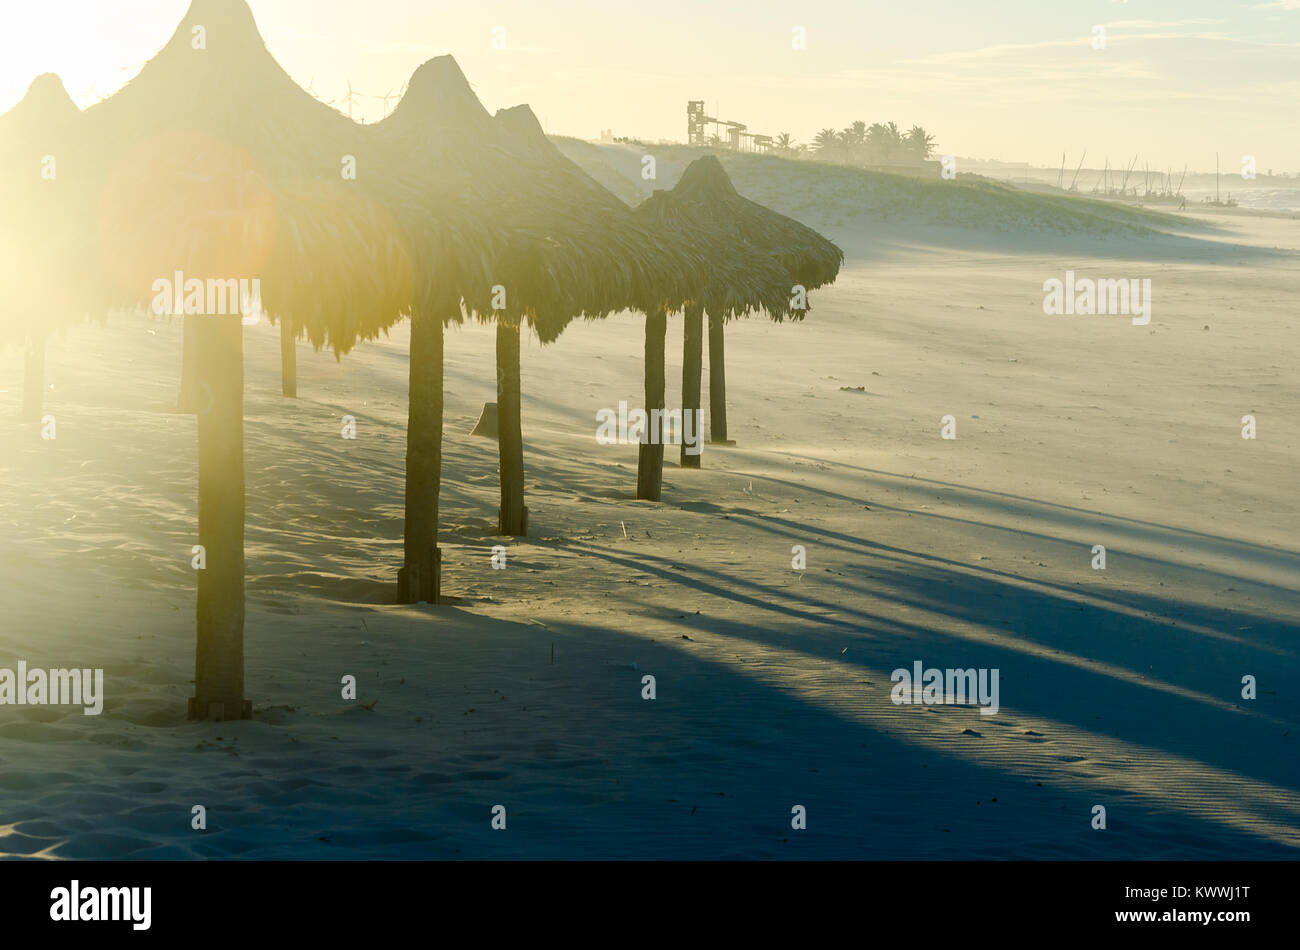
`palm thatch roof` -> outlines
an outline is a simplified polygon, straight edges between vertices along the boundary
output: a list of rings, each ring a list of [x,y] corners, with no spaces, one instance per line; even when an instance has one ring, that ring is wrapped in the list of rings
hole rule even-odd
[[[387,329],[409,310],[412,297],[412,265],[408,240],[388,208],[343,174],[347,161],[364,147],[364,130],[296,85],[269,53],[244,0],[194,0],[170,41],[125,88],[84,113],[86,150],[91,159],[90,216],[99,247],[97,280],[105,296],[119,304],[147,304],[155,298],[154,281],[182,272],[187,280],[260,279],[262,307],[270,314],[290,318],[318,347],[330,346],[339,354]]]
[[[706,258],[654,219],[635,215],[626,205],[560,152],[547,137],[527,104],[497,112],[496,118],[517,175],[530,184],[525,200],[508,203],[505,209],[515,227],[506,271],[537,276],[540,296],[553,295],[565,323],[574,316],[597,317],[625,309],[644,311],[681,309],[711,265]],[[566,291],[571,299],[561,304]]]
[[[710,313],[732,317],[762,309],[774,320],[802,319],[807,311],[791,308],[791,289],[797,283],[809,291],[834,281],[844,256],[838,247],[809,227],[738,195],[720,162],[711,155],[692,161],[672,191],[658,191],[638,208],[636,213],[648,216],[685,235],[717,263],[698,295]],[[747,261],[736,267],[736,258]]]
[[[790,313],[790,290],[793,282],[789,273],[773,255],[749,246],[724,204],[713,202],[709,196],[690,187],[682,188],[689,170],[673,190],[659,190],[634,210],[635,216],[676,237],[679,242],[705,259],[708,265],[704,271],[696,272],[687,302],[698,304],[714,315],[731,318],[762,310],[779,320]],[[675,305],[668,310],[682,309]]]
[[[451,274],[444,268],[435,291],[453,291],[469,313],[486,322],[502,316],[527,319],[545,343],[556,338],[571,319],[680,302],[705,263],[651,223],[637,220],[628,208],[559,153],[546,138],[530,109],[524,105],[489,116],[452,57],[441,55],[417,69],[397,110],[372,130],[389,166],[405,165],[407,174],[395,173],[387,182],[417,187],[424,206],[416,212],[433,227],[424,244],[432,244],[434,258],[454,261]],[[506,309],[494,311],[494,286],[506,289]]]
[[[393,210],[405,233],[410,234],[416,282],[414,297],[419,308],[437,305],[442,319],[449,322],[461,320],[460,300],[486,307],[494,284],[493,263],[505,249],[505,242],[492,215],[494,189],[506,186],[488,153],[496,136],[490,119],[452,58],[444,55],[422,64],[413,75],[401,100],[390,116],[368,128],[363,163],[376,171],[365,174],[366,190]]]
[[[80,117],[81,113],[69,96],[59,76],[53,73],[47,73],[39,76],[33,81],[23,99],[0,117],[0,158],[9,159],[14,151],[39,155],[41,146],[61,146],[67,143],[63,137],[69,125]]]
[[[33,82],[24,98],[0,119],[0,281],[6,292],[0,296],[0,344],[17,343],[32,333],[41,333],[84,317],[94,302],[80,293],[76,273],[84,231],[80,227],[75,182],[81,172],[77,139],[82,113],[70,99],[58,75],[44,74]]]

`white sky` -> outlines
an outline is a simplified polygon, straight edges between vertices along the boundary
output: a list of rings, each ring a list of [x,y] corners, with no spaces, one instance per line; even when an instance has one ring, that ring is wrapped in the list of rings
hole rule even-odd
[[[294,78],[326,100],[342,98],[349,80],[358,92],[355,115],[380,118],[383,94],[397,91],[421,61],[443,53],[454,54],[489,110],[528,101],[550,132],[593,138],[605,127],[620,135],[684,140],[686,99],[703,98],[712,114],[748,123],[751,130],[809,141],[820,127],[842,128],[856,119],[924,125],[945,153],[1057,165],[1066,150],[1071,166],[1086,146],[1089,164],[1126,163],[1135,152],[1152,165],[1212,170],[1216,150],[1229,168],[1244,154],[1255,155],[1260,169],[1300,170],[1300,0],[834,0],[658,0],[488,0],[472,3],[431,0],[250,0],[270,49]],[[189,5],[186,0],[0,0],[0,111],[17,102],[35,74],[57,71],[79,105],[120,87],[167,40]],[[792,49],[793,27],[806,28],[807,50]],[[1106,49],[1091,48],[1095,25],[1106,25]],[[492,27],[505,27],[506,50],[492,49]]]

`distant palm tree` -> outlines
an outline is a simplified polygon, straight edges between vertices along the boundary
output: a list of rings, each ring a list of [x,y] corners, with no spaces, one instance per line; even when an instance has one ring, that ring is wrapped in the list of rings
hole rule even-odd
[[[837,131],[832,128],[826,128],[819,131],[814,138],[813,147],[820,157],[831,158],[842,151],[843,144]]]
[[[865,136],[867,148],[871,161],[879,163],[886,159],[887,145],[887,131],[884,125],[874,122],[869,128]]]
[[[785,152],[790,152],[794,150],[794,143],[792,137],[789,133],[781,133],[777,138],[775,144],[776,151]]]
[[[875,162],[892,162],[902,149],[902,136],[896,124],[892,121],[884,124],[874,122],[866,132],[866,141],[869,153]]]
[[[861,160],[866,140],[867,124],[859,119],[842,131],[840,137],[847,158],[853,161]]]
[[[914,159],[920,161],[928,159],[934,151],[934,137],[928,133],[920,126],[915,125],[903,136],[905,151]]]

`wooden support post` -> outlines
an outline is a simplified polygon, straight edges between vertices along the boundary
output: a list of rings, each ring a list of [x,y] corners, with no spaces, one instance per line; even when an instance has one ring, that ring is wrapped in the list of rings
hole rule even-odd
[[[22,417],[25,422],[39,423],[43,414],[43,401],[45,390],[45,361],[47,336],[42,332],[34,332],[26,339]]]
[[[438,548],[439,499],[442,453],[444,361],[444,331],[441,312],[426,306],[412,315],[411,330],[405,500],[404,567],[398,572],[399,602],[436,604],[440,602],[441,557]]]
[[[500,493],[499,534],[522,537],[527,534],[527,509],[524,504],[524,470],[521,413],[520,325],[499,315],[496,326],[497,396]]]
[[[647,314],[645,337],[645,410],[648,418],[653,419],[655,409],[662,410],[665,406],[665,346],[667,319],[664,311],[660,310]],[[662,439],[662,424],[659,432],[650,432],[648,440],[640,443],[638,457],[637,500],[659,501],[661,496],[664,447]]]
[[[735,445],[728,439],[727,426],[724,331],[724,321],[720,315],[710,314],[709,319],[710,420],[710,444]]]
[[[194,332],[197,349],[198,427],[198,514],[199,544],[204,548],[205,568],[198,571],[195,695],[189,701],[190,718],[223,720],[249,718],[252,704],[244,698],[244,490],[242,326],[239,315],[186,317],[186,326]]]
[[[282,395],[289,398],[297,398],[296,326],[290,317],[280,317],[280,334],[282,377]]]
[[[182,317],[183,346],[181,376],[177,407],[179,411],[188,413],[197,412],[199,408],[199,360],[200,356],[197,324],[202,318],[197,315]]]
[[[680,464],[683,469],[691,468],[698,469],[701,464],[699,449],[703,443],[701,407],[701,390],[703,347],[703,307],[697,304],[686,306],[684,313],[684,339],[682,373],[682,395],[683,433],[692,429],[697,440],[694,453],[689,450],[684,436],[680,452]],[[686,422],[693,417],[693,423]]]
[[[403,603],[419,603],[436,604],[440,602],[441,573],[441,551],[438,546],[427,547],[421,552],[413,552],[407,555],[406,563],[399,571],[399,600]]]

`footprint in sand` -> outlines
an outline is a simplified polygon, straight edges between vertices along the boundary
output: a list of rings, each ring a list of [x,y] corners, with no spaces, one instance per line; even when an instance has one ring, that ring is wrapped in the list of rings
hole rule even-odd
[[[37,854],[59,843],[58,838],[51,838],[34,836],[15,831],[8,834],[0,834],[0,856],[7,857],[25,857]]]
[[[434,785],[447,783],[453,781],[453,777],[442,773],[433,772],[419,774],[412,777],[412,781],[418,784]]]
[[[77,731],[36,722],[14,722],[0,729],[0,738],[12,740],[35,742],[44,742],[54,740],[74,740],[80,738]]]
[[[1010,736],[1012,738],[1033,743],[1042,743],[1047,741],[1043,734],[1030,730],[1026,730],[1018,736]]]
[[[48,777],[42,776],[36,773],[28,773],[7,770],[0,774],[0,790],[17,791],[25,791],[45,787],[49,784]]]
[[[62,856],[75,858],[84,855],[93,855],[96,859],[121,858],[153,846],[159,843],[145,839],[108,833],[91,833],[77,836],[75,843],[75,849]]]
[[[396,750],[385,748],[373,748],[366,747],[354,750],[354,754],[360,757],[370,759],[378,759],[390,757],[397,754]]]
[[[142,781],[129,784],[125,786],[126,790],[136,794],[157,794],[165,791],[167,787],[164,783],[153,781]]]

